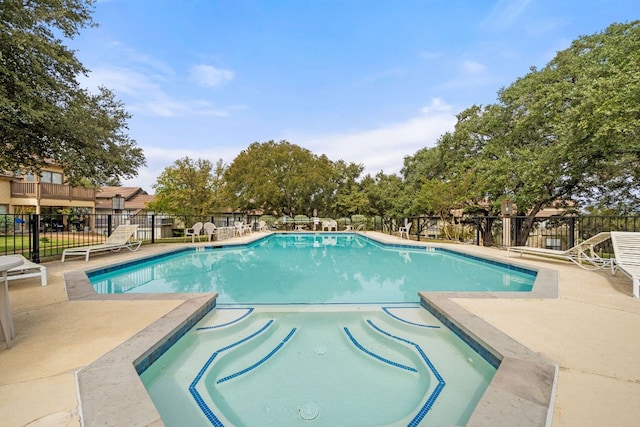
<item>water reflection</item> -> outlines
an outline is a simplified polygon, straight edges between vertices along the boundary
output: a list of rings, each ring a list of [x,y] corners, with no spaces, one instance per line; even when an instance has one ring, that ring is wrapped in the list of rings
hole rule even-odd
[[[98,293],[155,292],[218,292],[220,303],[304,303],[401,302],[418,301],[417,292],[425,290],[492,291],[498,290],[530,291],[534,276],[486,262],[482,262],[449,252],[405,248],[397,249],[385,247],[355,234],[276,234],[258,243],[240,248],[206,248],[202,250],[181,252],[162,258],[99,275],[91,279]]]

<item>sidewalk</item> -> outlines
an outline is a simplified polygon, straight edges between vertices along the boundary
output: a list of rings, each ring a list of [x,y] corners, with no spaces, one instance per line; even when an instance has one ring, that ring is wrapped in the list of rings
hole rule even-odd
[[[546,261],[527,256],[513,259],[530,265],[556,269],[559,273],[559,299],[454,299],[457,303],[528,347],[560,365],[553,426],[635,426],[640,417],[640,300],[631,297],[631,280],[621,274],[613,276],[607,271],[589,273],[569,263]],[[90,261],[47,262],[49,285],[43,289],[36,278],[10,282],[10,292],[16,335],[13,349],[0,348],[0,404],[1,424],[8,427],[31,426],[80,426],[75,378],[75,372],[95,360],[179,305],[183,300],[67,301],[63,278],[64,272],[110,264],[133,257],[145,256],[177,247],[176,245],[143,246],[137,253],[123,252],[92,257]],[[496,249],[464,245],[464,251],[506,259],[506,252]],[[396,237],[386,236],[393,241],[400,242]]]

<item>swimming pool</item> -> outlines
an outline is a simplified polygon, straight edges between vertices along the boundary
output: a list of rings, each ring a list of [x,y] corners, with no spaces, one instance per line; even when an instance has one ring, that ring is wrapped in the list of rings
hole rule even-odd
[[[288,312],[287,317],[294,313],[301,319],[296,326],[292,326],[280,343],[290,350],[296,348],[298,341],[304,341],[302,331],[313,329],[305,321],[306,316],[315,316],[314,312],[321,311],[325,312],[322,318],[315,317],[310,325],[332,325],[333,311],[344,311],[350,313],[361,323],[355,327],[348,322],[339,329],[334,324],[330,329],[334,331],[338,330],[342,340],[332,340],[330,345],[317,344],[313,346],[313,356],[321,359],[331,351],[340,348],[339,352],[355,352],[354,348],[359,348],[354,342],[363,342],[361,332],[354,333],[352,341],[346,331],[357,331],[363,326],[370,331],[365,336],[377,336],[369,343],[361,346],[367,351],[359,350],[361,357],[370,357],[378,363],[385,363],[381,359],[392,361],[411,367],[408,363],[401,363],[393,357],[385,357],[378,352],[369,350],[368,345],[372,345],[374,350],[381,347],[385,352],[387,348],[398,348],[398,342],[389,346],[389,340],[396,341],[396,338],[405,338],[405,346],[416,353],[411,360],[422,360],[422,367],[413,366],[417,371],[430,364],[425,361],[431,361],[432,355],[429,350],[424,350],[425,358],[420,353],[420,349],[431,349],[433,342],[426,345],[419,341],[434,334],[425,334],[423,330],[417,332],[419,339],[413,336],[416,331],[409,332],[404,330],[388,335],[378,331],[366,320],[372,320],[376,327],[380,321],[370,315],[371,311],[381,310],[385,307],[398,308],[404,304],[406,309],[415,309],[419,316],[432,315],[438,319],[448,332],[453,331],[461,340],[465,352],[473,348],[472,354],[491,365],[493,378],[484,392],[480,391],[474,392],[481,395],[477,405],[470,403],[467,411],[460,411],[459,416],[464,417],[471,411],[471,418],[467,421],[480,425],[493,425],[494,421],[508,425],[514,418],[523,421],[522,425],[533,426],[544,425],[550,411],[557,367],[490,327],[484,322],[449,301],[448,296],[435,293],[428,294],[420,292],[420,303],[381,304],[377,303],[313,303],[274,305],[268,303],[246,304],[235,302],[218,304],[217,294],[205,293],[185,294],[186,301],[169,314],[156,322],[125,343],[78,373],[78,385],[82,406],[83,419],[91,425],[104,422],[107,412],[109,420],[118,419],[125,424],[135,418],[144,425],[152,424],[160,420],[158,410],[165,411],[171,407],[171,403],[154,405],[149,398],[150,393],[143,385],[139,375],[149,375],[153,372],[154,364],[173,351],[181,348],[181,340],[195,333],[201,336],[197,340],[203,340],[204,335],[225,334],[224,327],[220,328],[216,327],[204,334],[193,326],[198,322],[204,321],[203,316],[215,327],[228,323],[220,318],[225,312],[250,308],[256,315],[260,309],[271,312],[270,325],[256,337],[266,337],[274,330],[280,330],[274,325],[286,323],[279,319],[281,313],[272,313],[276,311]],[[245,248],[253,249],[269,240],[260,235],[250,237],[252,243],[239,245],[232,242],[225,242],[226,248],[213,246],[174,251],[153,256],[142,257],[114,266],[91,271],[75,272],[64,277],[70,299],[81,298],[119,300],[138,299],[182,299],[173,293],[145,293],[127,292],[116,294],[98,294],[95,287],[91,284],[88,276],[94,277],[107,273],[127,270],[134,271],[137,266],[144,266],[143,270],[137,275],[145,277],[143,281],[153,279],[152,273],[161,278],[147,263],[178,256],[180,252],[191,255],[223,250],[234,251]],[[227,420],[234,419],[240,425],[256,425],[255,421],[245,424],[243,420],[254,415],[260,409],[254,405],[238,409],[237,402],[231,410],[231,415],[225,405],[225,397],[218,395],[213,399],[209,393],[209,383],[202,378],[214,378],[217,374],[200,361],[189,368],[190,373],[182,386],[183,390],[190,390],[192,398],[197,395],[197,407],[194,414],[217,414],[223,422],[219,422],[214,418],[209,418],[201,425],[238,425]],[[345,259],[337,255],[333,250],[343,244],[336,238],[342,235],[347,238],[344,244],[349,241],[359,246],[372,242],[381,249],[388,252],[387,256],[400,258],[407,262],[399,265],[401,269],[417,260],[413,253],[420,254],[442,251],[442,249],[426,249],[424,245],[407,243],[375,233],[361,241],[355,240],[356,235],[347,233],[338,233],[334,236],[324,232],[324,236],[314,235],[316,242],[311,241],[311,248],[315,248],[316,252],[321,249],[335,259]],[[557,296],[557,274],[545,269],[531,270],[499,261],[488,259],[479,269],[498,267],[502,270],[512,270],[517,272],[516,280],[521,280],[517,276],[522,273],[530,277],[535,277],[535,285],[530,292],[524,290],[513,292],[509,276],[500,276],[508,285],[505,291],[486,292],[482,290],[474,292],[461,292],[450,294],[464,297],[483,296],[495,297],[499,295],[514,298],[526,297],[543,298]],[[233,354],[227,350],[232,348],[234,353],[242,347],[254,360],[246,366],[224,376],[234,379],[237,375],[247,387],[263,387],[259,381],[254,384],[252,380],[263,376],[269,366],[283,366],[281,357],[287,354],[279,350],[261,356],[257,353],[253,353],[255,342],[245,344],[244,338],[253,334],[241,335],[236,342],[218,347],[216,343],[209,348],[209,357],[213,357],[212,364],[216,365],[224,353]],[[404,398],[400,403],[414,402],[414,406],[408,415],[392,425],[433,425],[437,408],[444,403],[442,391],[435,393],[434,385],[440,384],[438,377],[432,370],[428,382],[432,388],[427,390],[427,394],[416,393],[411,399]],[[296,425],[302,420],[305,425],[310,424],[321,425],[332,411],[332,405],[327,406],[321,399],[310,399],[289,413],[295,415],[295,422],[291,424],[275,423],[282,425]],[[453,389],[459,381],[464,383],[466,379],[449,374],[441,375],[439,368],[445,365],[433,363],[434,367],[445,383],[441,388]],[[285,240],[295,240],[290,249],[308,246],[298,235],[289,234]],[[467,261],[478,261],[483,259],[472,255],[459,254],[453,251],[443,250],[448,255],[457,255]],[[383,407],[393,412],[386,404],[376,404],[373,400],[368,402],[376,408]],[[233,388],[234,381],[224,381],[225,390]],[[473,396],[461,399],[470,402],[477,402]],[[134,289],[141,284],[133,281],[128,284]],[[352,379],[341,378],[341,382],[352,383]],[[120,379],[116,384],[111,380],[114,376]],[[218,320],[206,317],[208,312]],[[161,415],[171,420],[172,414]],[[235,419],[236,413],[240,414],[242,418]],[[375,355],[382,356],[380,358],[370,355],[368,351]],[[390,368],[388,363],[382,371]],[[464,371],[456,366],[455,371]],[[195,371],[203,374],[194,376]],[[324,244],[319,237],[325,237]],[[414,323],[424,323],[417,319]],[[159,273],[165,274],[167,268]],[[340,341],[340,346],[333,346]],[[105,406],[105,399],[110,403]],[[407,252],[411,261],[406,258]],[[472,364],[469,360],[463,363]],[[238,347],[234,344],[242,342]],[[131,410],[136,414],[133,418]],[[310,347],[306,345],[307,353]],[[316,337],[321,335],[311,334]],[[171,290],[163,292],[175,292]],[[277,235],[270,237],[281,237]]]
[[[167,298],[179,291],[199,300],[203,294],[209,302],[169,329],[164,329],[169,318],[156,322],[164,333],[152,342],[148,331],[131,340],[155,345],[129,344],[122,349],[147,348],[143,353],[134,352],[130,358],[138,382],[145,378],[144,396],[152,395],[154,404],[148,415],[158,410],[167,425],[183,425],[165,420],[196,417],[198,425],[267,425],[257,420],[266,409],[273,418],[273,425],[338,425],[360,419],[356,407],[379,410],[381,419],[395,419],[391,425],[451,425],[474,421],[500,419],[500,413],[513,413],[514,408],[538,411],[539,395],[522,400],[522,393],[511,394],[511,384],[534,384],[546,397],[552,372],[544,363],[530,362],[538,357],[523,349],[525,363],[502,355],[496,348],[506,348],[510,356],[517,344],[501,338],[489,345],[474,332],[477,321],[457,323],[456,311],[438,296],[417,295],[419,291],[438,290],[425,285],[445,277],[454,278],[439,290],[455,291],[455,282],[466,284],[458,295],[541,296],[540,282],[549,282],[549,273],[443,249],[414,245],[375,235],[375,239],[352,233],[294,233],[254,237],[251,243],[192,247],[86,272],[85,280],[66,290],[85,299],[88,291],[110,293],[109,299]],[[306,355],[301,366],[310,366],[330,353],[349,355],[353,367],[371,366],[365,378],[384,378],[388,371],[416,371],[417,382],[399,386],[410,394],[393,392],[381,401],[362,399],[362,392],[373,387],[347,388],[350,397],[331,402],[326,396],[311,396],[304,402],[288,400],[286,392],[273,387],[281,375],[268,372],[283,372],[295,366],[286,357]],[[425,333],[425,329],[407,330],[406,324],[389,328],[376,311],[403,307],[425,316],[436,316],[446,333]],[[488,366],[488,372],[472,374],[481,379],[467,396],[454,393],[466,410],[452,409],[446,421],[438,421],[448,404],[445,396],[467,381],[465,371],[469,366]],[[432,362],[440,356],[432,337],[450,334],[462,347],[452,367]],[[216,276],[229,266],[242,273],[232,278],[244,284],[237,290]],[[248,309],[254,314],[239,322],[223,322],[222,313]],[[102,370],[89,368],[79,375],[80,396],[88,392],[83,378],[99,378]],[[226,324],[254,325],[252,331],[228,337]],[[129,388],[116,387],[108,399],[131,405],[123,396]],[[94,419],[103,410],[100,404],[83,409],[84,417]],[[181,393],[163,391],[163,387],[175,380],[179,377]],[[295,395],[309,395],[315,388],[312,382],[305,382]],[[338,370],[312,369],[317,378],[329,378]],[[203,332],[193,325],[201,320],[212,322],[214,329]],[[246,363],[231,370],[220,372],[237,356]],[[304,339],[308,333],[314,338],[332,335],[328,345]],[[324,276],[324,280],[302,281],[299,271],[309,273],[301,276]],[[344,289],[334,283],[358,281],[358,287]],[[501,371],[509,372],[514,381],[497,380]],[[371,419],[365,424],[359,421],[350,425],[389,425]],[[491,285],[477,278],[489,272]],[[374,287],[362,286],[362,277],[370,279]],[[384,276],[390,270],[401,270],[402,275]],[[291,281],[306,283],[298,289],[289,286]],[[199,359],[183,363],[191,354],[199,354]],[[243,384],[241,394],[234,394],[237,384]],[[534,366],[532,370],[521,371],[522,364]],[[290,403],[269,404],[269,398]],[[122,360],[122,356],[108,356],[105,360]],[[263,339],[271,344],[266,347],[256,344]],[[252,394],[264,388],[274,393]],[[272,283],[265,280],[273,276],[280,279]],[[381,391],[394,390],[394,382]],[[358,405],[344,406],[349,399]],[[334,312],[343,310],[347,318]],[[531,419],[539,419],[544,409]],[[270,268],[280,264],[282,271]],[[277,292],[264,292],[273,286]],[[327,288],[319,295],[316,288]],[[345,380],[348,386],[357,381]],[[182,280],[187,286],[176,286]],[[493,342],[493,331],[487,337]],[[336,387],[344,387],[341,380]]]
[[[422,426],[464,425],[497,370],[428,312],[416,305],[406,306],[361,307],[357,310],[343,306],[300,311],[288,307],[218,308],[206,316],[160,358],[140,375],[166,426],[198,425],[281,427],[308,425],[317,426],[370,426],[393,425]]]
[[[213,245],[174,252],[159,257],[92,272],[88,276],[96,292],[110,294],[128,293],[205,292],[218,292],[218,303],[278,304],[295,303],[381,303],[418,302],[418,291],[530,292],[536,277],[536,272],[507,264],[485,260],[446,249],[405,245],[383,245],[364,236],[350,233],[300,233],[296,234],[275,234],[245,246],[217,247]]]

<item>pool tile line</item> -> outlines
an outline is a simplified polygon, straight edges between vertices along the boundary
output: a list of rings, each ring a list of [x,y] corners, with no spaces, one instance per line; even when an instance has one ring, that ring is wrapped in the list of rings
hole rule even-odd
[[[502,359],[492,352],[493,351],[488,350],[486,344],[481,343],[470,334],[446,316],[443,312],[439,310],[432,304],[423,299],[422,298],[421,305],[441,322],[449,329],[453,332],[486,361],[492,366],[498,370]]]
[[[391,314],[390,308],[392,307],[382,307],[382,311],[392,318],[400,322],[413,326],[424,328],[438,329],[442,327],[438,325],[433,325],[417,323],[406,320],[392,313]],[[400,308],[398,307],[393,307],[396,308]]]
[[[230,307],[226,308],[218,308],[217,311],[226,310],[248,310],[244,314],[237,318],[231,321],[221,324],[217,325],[205,326],[196,328],[196,330],[205,330],[218,329],[226,327],[241,321],[250,315],[254,311],[253,307],[249,308],[239,307]]]
[[[193,251],[193,248],[185,247],[167,252],[148,256],[120,263],[115,265],[107,266],[102,267],[86,271],[87,276],[90,278],[97,275],[104,274],[111,272],[116,271],[123,268],[130,267],[151,261],[155,261],[163,259],[171,256],[180,254],[184,252],[188,252]]]
[[[397,249],[409,249],[430,252],[443,252],[465,258],[469,258],[478,261],[486,262],[489,264],[514,271],[535,276],[537,273],[535,269],[528,268],[500,261],[450,249],[440,247],[416,245],[400,243],[386,242],[379,241],[367,236],[361,235],[359,236],[371,243],[381,246],[384,249],[392,248]]]
[[[419,424],[431,408],[439,396],[446,384],[443,378],[429,358],[423,350],[420,345],[405,338],[395,335],[394,335],[374,324],[372,320],[367,319],[367,323],[375,330],[384,335],[395,340],[398,340],[411,346],[416,350],[436,379],[438,383],[433,391],[425,403],[407,426],[418,426]]]
[[[343,329],[349,339],[354,346],[361,351],[366,354],[388,365],[408,371],[417,373],[417,369],[397,362],[392,361],[368,350],[358,342],[346,326]]]
[[[158,346],[150,351],[141,358],[135,361],[134,365],[136,372],[140,375],[145,371],[182,337],[186,334],[207,314],[216,307],[216,301],[214,297],[206,303],[191,316],[183,322],[183,324]]]
[[[289,340],[298,329],[293,327],[286,337],[273,349],[264,357],[260,360],[254,364],[238,372],[223,378],[219,379],[215,384],[219,384],[235,378],[246,373],[247,373],[256,368],[269,359],[277,352],[283,348],[283,347]]]
[[[198,384],[217,356],[223,352],[242,344],[256,337],[264,332],[274,323],[274,319],[270,319],[261,328],[247,336],[233,343],[213,352],[209,359],[204,364],[188,388],[189,391],[198,406],[213,425],[217,427],[225,427],[222,422],[209,407],[202,396],[197,389]]]

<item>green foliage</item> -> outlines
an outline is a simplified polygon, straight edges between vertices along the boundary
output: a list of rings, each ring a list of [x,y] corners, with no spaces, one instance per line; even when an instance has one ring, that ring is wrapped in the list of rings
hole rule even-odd
[[[269,141],[264,143],[255,142],[237,156],[225,172],[224,178],[226,198],[233,208],[245,211],[260,209],[278,216],[300,214],[311,215],[313,210],[324,211],[328,205],[335,189],[334,170],[332,164],[326,156],[318,156],[303,148],[285,141],[276,142]]]
[[[149,204],[148,208],[156,212],[168,214],[181,215],[188,217],[205,217],[222,208],[220,195],[221,191],[221,178],[224,171],[224,166],[221,160],[214,166],[210,161],[201,159],[193,160],[187,156],[174,162],[172,166],[166,167],[157,180],[155,186],[155,201]]]
[[[398,216],[402,215],[407,211],[403,208],[407,205],[407,193],[402,178],[396,175],[387,175],[382,172],[378,172],[374,177],[367,175],[362,179],[361,186],[363,193],[365,193],[369,202],[368,209],[362,214],[385,216]]]
[[[126,134],[129,115],[108,89],[102,87],[97,95],[79,87],[76,77],[89,73],[56,35],[72,38],[83,28],[94,25],[92,18],[94,0],[37,0],[26,2],[15,0],[0,1],[0,118],[0,144],[2,151],[0,158],[0,170],[16,170],[20,168],[36,172],[50,160],[62,166],[71,184],[79,183],[82,179],[96,183],[103,182],[112,177],[131,177],[137,175],[137,168],[145,164],[143,153]]]
[[[605,199],[624,200],[626,204],[637,204],[640,148],[640,20],[625,24],[613,24],[602,33],[581,37],[540,70],[535,69],[498,93],[498,103],[485,106],[472,106],[459,114],[455,130],[443,136],[435,148],[422,150],[405,160],[404,175],[416,209],[436,213],[457,208],[494,215],[499,213],[500,202],[507,197],[516,203],[518,214],[528,216],[518,232],[518,242],[522,243],[533,223],[533,217],[545,207],[566,200]]]

